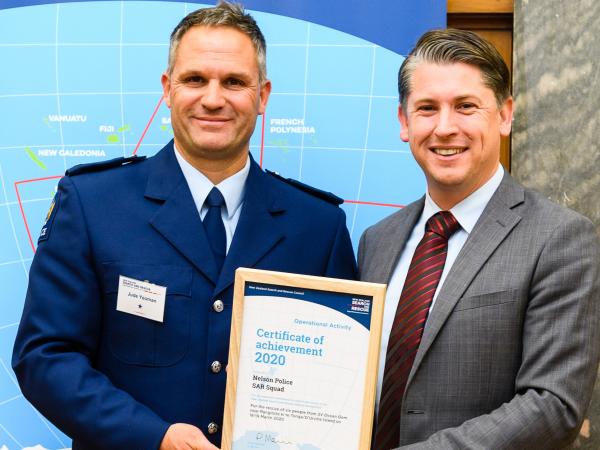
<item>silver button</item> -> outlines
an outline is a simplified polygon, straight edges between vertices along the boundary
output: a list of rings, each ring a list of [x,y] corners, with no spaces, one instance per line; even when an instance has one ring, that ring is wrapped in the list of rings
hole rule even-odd
[[[219,428],[217,424],[213,422],[210,422],[207,427],[207,430],[209,434],[213,434],[217,433]]]
[[[220,362],[218,361],[213,361],[211,364],[211,371],[214,373],[219,373],[221,370],[222,366]]]
[[[216,312],[222,312],[224,308],[224,305],[222,301],[220,300],[216,300],[213,304],[213,310]]]

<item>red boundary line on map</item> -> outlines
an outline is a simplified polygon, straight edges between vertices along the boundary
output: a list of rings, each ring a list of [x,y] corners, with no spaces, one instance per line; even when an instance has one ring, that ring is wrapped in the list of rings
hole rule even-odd
[[[56,176],[52,176],[23,180],[14,182],[14,186],[20,211],[23,219],[29,241],[33,252],[35,253],[36,249],[32,237],[19,192],[18,185],[28,183],[48,180],[62,178],[61,174]],[[137,152],[148,130],[160,108],[163,101],[162,95],[155,108],[138,141],[132,155],[136,155]],[[373,202],[354,200],[345,200],[345,203],[363,205],[385,207],[403,208],[405,206],[397,204]],[[260,166],[262,169],[264,154],[264,140],[265,132],[266,112],[262,115],[261,134],[260,157]]]
[[[262,114],[261,135],[260,155],[260,159],[259,164],[262,169],[263,166],[264,146],[265,125],[266,120],[265,119],[266,115],[266,111]]]
[[[18,185],[21,184],[33,182],[42,181],[53,179],[61,178],[63,176],[48,176],[50,177],[45,177],[26,180],[18,181],[14,182],[14,187],[16,192],[17,198],[18,203],[20,210],[25,226],[27,235],[34,254],[36,250],[35,247],[30,230],[24,211],[23,204],[21,200]]]
[[[403,208],[404,206],[405,205],[387,203],[371,202],[367,201],[351,200],[344,200],[344,203],[346,203],[362,205],[377,206],[386,207]]]
[[[161,97],[155,108],[155,109],[142,134],[134,150],[132,155],[135,156],[144,138],[160,107],[163,101],[163,96],[161,96]]]

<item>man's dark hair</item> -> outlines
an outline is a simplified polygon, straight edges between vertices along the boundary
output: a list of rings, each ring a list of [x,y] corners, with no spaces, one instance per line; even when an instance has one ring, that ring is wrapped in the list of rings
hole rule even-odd
[[[415,47],[403,62],[400,68],[398,76],[399,99],[405,112],[407,99],[411,92],[411,77],[418,64],[423,63],[445,64],[462,63],[475,66],[480,69],[483,83],[494,92],[498,106],[502,105],[510,95],[510,73],[505,62],[494,46],[474,33],[469,31],[449,28],[429,31],[422,35]]]

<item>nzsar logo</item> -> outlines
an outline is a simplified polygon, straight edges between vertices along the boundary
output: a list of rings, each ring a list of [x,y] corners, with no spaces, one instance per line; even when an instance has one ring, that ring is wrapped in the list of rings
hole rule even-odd
[[[370,312],[371,300],[367,299],[356,298],[352,298],[351,304],[350,307],[350,311],[353,312],[367,314]]]

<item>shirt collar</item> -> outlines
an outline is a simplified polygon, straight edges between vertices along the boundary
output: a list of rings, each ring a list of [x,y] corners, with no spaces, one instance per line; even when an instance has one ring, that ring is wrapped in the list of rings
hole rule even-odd
[[[464,231],[470,234],[476,223],[493,195],[501,183],[505,171],[500,163],[497,169],[493,176],[482,186],[452,208],[450,210],[461,226]],[[427,220],[441,209],[433,200],[427,191],[424,208],[419,224],[424,224]]]
[[[241,170],[217,184],[216,186],[220,191],[225,199],[226,213],[228,219],[230,219],[241,205],[244,197],[246,181],[250,170],[250,159],[248,155],[245,166]],[[181,155],[174,145],[175,155],[190,189],[198,212],[200,212],[210,191],[215,185],[200,171],[195,168],[187,161]]]

